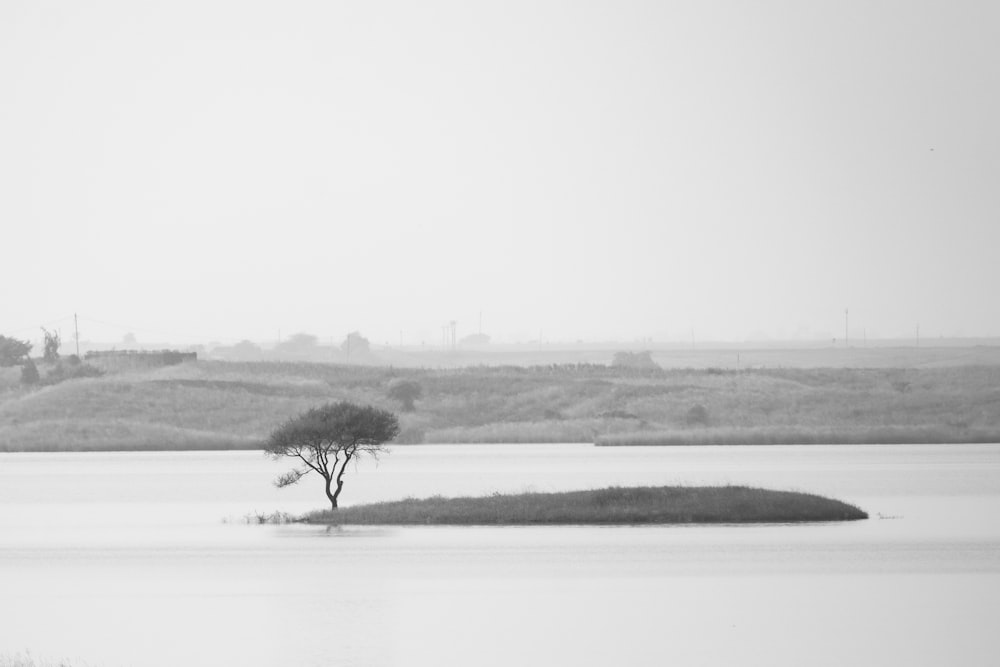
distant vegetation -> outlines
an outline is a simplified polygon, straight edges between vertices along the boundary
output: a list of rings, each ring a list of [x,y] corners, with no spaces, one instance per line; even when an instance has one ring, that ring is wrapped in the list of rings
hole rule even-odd
[[[74,379],[102,377],[105,373],[95,366],[80,361],[76,356],[72,355],[66,359],[59,359],[45,366],[45,375],[38,380],[44,385],[51,385]]]
[[[58,662],[54,662],[36,658],[30,654],[0,655],[0,667],[72,667],[71,663],[64,660],[59,660]]]
[[[24,360],[28,358],[32,346],[29,341],[24,341],[14,338],[0,335],[0,367],[8,367],[20,365]]]
[[[619,351],[614,354],[612,360],[612,366],[621,368],[644,369],[656,369],[661,368],[653,361],[651,351],[632,352],[628,351]]]
[[[614,487],[597,490],[555,493],[496,494],[485,497],[411,499],[350,507],[310,514],[305,520],[311,523],[385,525],[541,525],[564,524],[661,524],[835,521],[865,519],[867,514],[855,506],[810,494],[732,486],[722,487]]]
[[[198,361],[166,367],[107,372],[103,377],[74,377],[49,385],[44,378],[69,372],[39,363],[42,379],[34,388],[21,385],[19,367],[0,368],[0,450],[193,449],[260,448],[274,425],[321,403],[345,400],[401,412],[398,443],[529,442],[599,442],[603,444],[733,444],[799,442],[1000,442],[1000,365],[985,365],[914,369],[799,369],[705,370],[620,367],[594,364],[450,369],[402,369],[310,363]],[[406,396],[412,399],[413,410],[407,412]]]
[[[61,336],[56,332],[50,332],[43,327],[44,341],[43,357],[39,360],[29,357],[32,346],[29,342],[0,335],[0,370],[20,366],[19,381],[26,387],[31,387],[55,384],[70,379],[102,376],[104,371],[82,363],[76,355],[72,355],[65,359],[60,356]],[[0,391],[9,385],[11,375],[6,372],[0,372]]]

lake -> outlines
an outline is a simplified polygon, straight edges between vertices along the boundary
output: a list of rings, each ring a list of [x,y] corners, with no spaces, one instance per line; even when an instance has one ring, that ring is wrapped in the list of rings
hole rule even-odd
[[[1000,653],[1000,458],[998,445],[598,448],[587,445],[430,445],[395,448],[378,462],[366,461],[346,474],[342,505],[428,495],[480,495],[498,491],[553,491],[627,484],[740,484],[813,492],[858,504],[873,517],[863,522],[804,525],[613,527],[434,527],[333,529],[296,525],[246,525],[245,515],[279,510],[295,513],[325,507],[320,481],[307,476],[295,487],[277,490],[270,482],[287,467],[256,452],[0,454],[0,656],[30,651],[37,658],[95,667],[382,665],[994,665]]]

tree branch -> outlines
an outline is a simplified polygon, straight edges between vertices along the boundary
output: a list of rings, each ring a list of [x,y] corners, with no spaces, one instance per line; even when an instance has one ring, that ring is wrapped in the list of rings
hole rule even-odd
[[[279,476],[274,483],[277,488],[283,488],[297,483],[306,473],[305,471],[294,469]]]
[[[300,452],[296,452],[295,455],[302,460],[305,464],[307,466],[316,472],[324,476],[326,476],[325,470],[321,470],[320,468],[313,464]]]

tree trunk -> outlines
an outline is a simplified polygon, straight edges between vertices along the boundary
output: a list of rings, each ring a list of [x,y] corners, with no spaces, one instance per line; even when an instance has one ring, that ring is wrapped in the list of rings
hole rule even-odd
[[[337,497],[339,496],[341,483],[338,483],[338,487],[336,493],[332,493],[331,490],[332,476],[325,479],[326,482],[325,487],[326,494],[331,503],[331,510],[338,510]]]
[[[336,490],[331,496],[328,490],[328,496],[331,501],[333,509],[337,509],[337,500],[341,492],[343,485],[342,480],[338,479],[337,482]]]
[[[343,482],[342,478],[348,464],[352,457],[352,453],[347,453],[336,475],[331,475],[331,478],[327,482],[327,494],[331,501],[333,509],[337,509],[337,500],[341,492],[343,486]],[[330,482],[335,478],[336,482],[336,489],[331,496],[330,489]]]

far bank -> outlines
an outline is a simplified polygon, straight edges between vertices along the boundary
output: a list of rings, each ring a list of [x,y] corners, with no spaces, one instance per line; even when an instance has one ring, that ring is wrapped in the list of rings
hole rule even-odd
[[[449,443],[594,443],[605,445],[972,443],[1000,441],[1000,366],[982,365],[929,368],[850,369],[634,369],[592,364],[522,367],[443,369],[402,369],[324,364],[269,362],[195,362],[168,367],[74,379],[30,390],[11,384],[0,390],[0,451],[89,451],[258,449],[271,430],[288,418],[323,402],[343,400],[378,406],[398,413],[402,431],[395,444]]]

